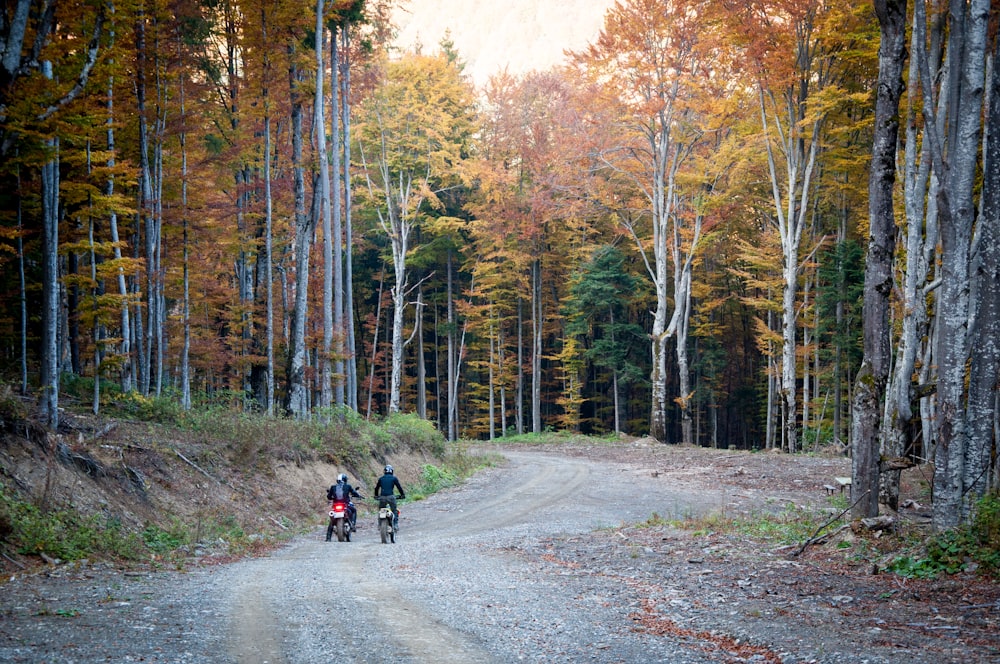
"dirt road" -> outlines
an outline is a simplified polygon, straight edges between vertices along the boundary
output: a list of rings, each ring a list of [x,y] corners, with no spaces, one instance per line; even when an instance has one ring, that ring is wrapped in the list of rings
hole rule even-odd
[[[537,659],[530,648],[551,648],[559,639],[532,645],[533,632],[546,630],[545,620],[560,624],[576,622],[574,634],[590,632],[589,616],[567,617],[572,608],[557,588],[539,582],[529,564],[503,551],[524,539],[570,534],[647,518],[653,511],[705,509],[720,499],[665,490],[661,483],[641,481],[644,470],[531,451],[507,451],[508,466],[485,473],[460,489],[439,494],[425,501],[404,505],[398,543],[382,546],[371,518],[363,519],[352,543],[326,543],[319,536],[301,541],[268,559],[242,563],[225,572],[231,578],[229,651],[233,661],[261,663],[319,661],[334,648],[350,661],[419,662],[480,662]],[[525,615],[551,616],[525,627]],[[579,649],[574,637],[560,648]],[[528,607],[520,617],[517,606]],[[509,623],[500,614],[511,614]]]
[[[740,453],[704,449],[632,445],[501,450],[510,462],[480,473],[462,486],[403,506],[398,543],[381,545],[372,513],[362,514],[354,542],[325,542],[322,527],[267,557],[176,572],[127,574],[93,565],[55,567],[49,575],[17,579],[0,588],[0,662],[186,662],[296,664],[332,661],[416,664],[428,662],[658,662],[686,664],[717,662],[919,664],[1000,661],[997,613],[1000,590],[969,575],[928,582],[870,574],[870,564],[851,562],[864,545],[824,550],[825,558],[791,557],[770,546],[759,546],[735,533],[713,532],[710,519],[698,532],[645,523],[654,513],[667,520],[711,512],[748,514],[829,505],[823,484],[846,471],[847,459]]]

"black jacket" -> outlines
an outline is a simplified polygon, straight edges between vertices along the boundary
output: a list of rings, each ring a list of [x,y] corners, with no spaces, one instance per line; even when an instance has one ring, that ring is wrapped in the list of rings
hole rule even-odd
[[[348,496],[348,500],[352,497],[356,497],[361,498],[361,496],[349,483],[345,483],[346,495]],[[336,485],[335,483],[328,489],[327,494],[327,500],[334,500],[335,496],[334,492]]]
[[[383,496],[384,497],[393,496],[394,488],[398,489],[400,498],[405,500],[405,493],[398,480],[394,475],[388,474],[384,474],[377,482],[375,486],[374,493],[375,497]]]

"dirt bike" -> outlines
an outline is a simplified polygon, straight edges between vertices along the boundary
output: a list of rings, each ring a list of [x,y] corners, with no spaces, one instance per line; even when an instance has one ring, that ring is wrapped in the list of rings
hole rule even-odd
[[[336,532],[337,542],[350,541],[351,535],[351,524],[348,515],[348,503],[345,501],[335,501],[330,502],[329,513],[329,523],[326,534],[326,541],[331,541],[332,534]]]
[[[378,513],[378,526],[381,543],[395,543],[395,538],[397,529],[394,525],[396,518],[391,507],[387,504],[380,502]]]

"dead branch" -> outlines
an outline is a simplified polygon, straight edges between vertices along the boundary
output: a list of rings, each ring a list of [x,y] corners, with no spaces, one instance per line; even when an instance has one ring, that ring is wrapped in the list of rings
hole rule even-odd
[[[213,476],[189,459],[176,449],[172,449],[178,457],[208,478],[222,485],[227,486],[236,491],[235,487],[227,482],[224,482]]]
[[[5,553],[0,552],[0,554],[6,559],[21,569],[25,569],[25,565],[14,559],[9,556]]]
[[[815,530],[811,537],[806,540],[795,552],[791,554],[791,557],[796,557],[802,553],[807,547],[813,544],[825,542],[831,536],[839,532],[845,528],[842,527],[833,533],[822,536],[818,536],[824,529],[841,518],[860,502],[868,493],[867,490],[853,503],[847,508]]]

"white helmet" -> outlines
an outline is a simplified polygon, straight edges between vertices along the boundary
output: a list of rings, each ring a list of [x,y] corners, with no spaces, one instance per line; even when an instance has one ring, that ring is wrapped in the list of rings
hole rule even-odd
[[[337,477],[338,484],[339,483],[346,483],[348,478],[346,474],[342,473]]]
[[[384,468],[384,473],[387,474],[393,474],[393,467],[390,465],[386,465]]]

